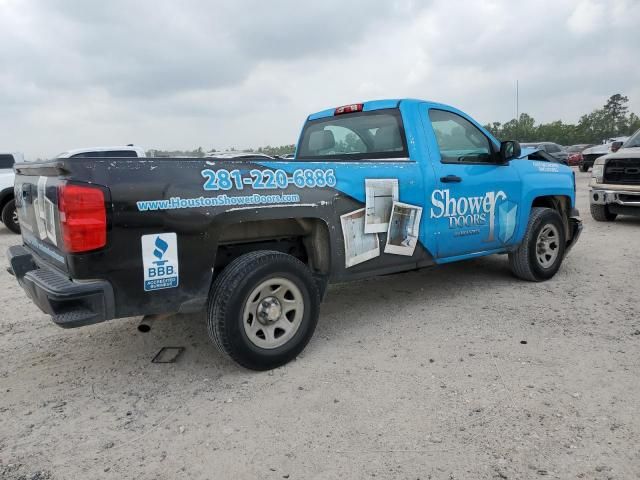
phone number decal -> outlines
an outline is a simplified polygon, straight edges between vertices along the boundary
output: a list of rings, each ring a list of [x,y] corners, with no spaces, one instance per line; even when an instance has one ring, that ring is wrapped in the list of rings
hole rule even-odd
[[[297,169],[290,175],[283,170],[262,170],[254,169],[244,173],[239,170],[230,170],[222,169],[216,170],[206,169],[201,172],[202,177],[205,178],[204,190],[230,190],[234,188],[241,191],[246,186],[253,189],[286,189],[289,185],[294,185],[299,188],[332,187],[336,186],[336,177],[333,169]]]

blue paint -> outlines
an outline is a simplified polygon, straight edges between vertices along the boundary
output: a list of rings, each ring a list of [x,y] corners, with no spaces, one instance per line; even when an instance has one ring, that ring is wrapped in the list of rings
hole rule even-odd
[[[289,173],[301,168],[330,168],[334,170],[337,181],[335,189],[365,204],[365,179],[399,179],[399,202],[423,207],[418,241],[441,263],[512,250],[521,242],[525,232],[533,200],[538,196],[561,195],[570,198],[571,206],[575,206],[574,182],[571,169],[561,164],[531,161],[526,158],[536,150],[524,147],[520,156],[505,165],[493,164],[443,163],[429,115],[431,109],[443,110],[459,115],[473,124],[492,142],[495,150],[499,150],[500,142],[472,118],[460,110],[440,103],[412,99],[398,100],[392,99],[364,102],[363,111],[393,108],[399,108],[405,129],[409,159],[341,161],[331,162],[318,161],[262,162],[265,167],[282,169]],[[309,115],[309,121],[333,116],[335,107]],[[459,183],[444,183],[440,179],[454,174],[463,180]],[[440,217],[441,205],[436,203],[446,201],[445,212]]]

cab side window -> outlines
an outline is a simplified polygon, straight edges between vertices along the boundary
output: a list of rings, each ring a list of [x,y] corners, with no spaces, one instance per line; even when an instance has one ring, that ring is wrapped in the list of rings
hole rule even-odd
[[[436,138],[443,163],[464,163],[479,164],[495,163],[495,158],[490,140],[486,137],[480,129],[464,118],[452,112],[442,110],[430,109],[429,115]]]

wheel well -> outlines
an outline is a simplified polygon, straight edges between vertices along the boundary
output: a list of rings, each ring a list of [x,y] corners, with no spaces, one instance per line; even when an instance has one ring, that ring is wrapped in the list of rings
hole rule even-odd
[[[550,208],[557,211],[560,213],[563,223],[565,231],[565,238],[570,239],[570,234],[569,219],[571,208],[571,201],[569,197],[560,195],[551,195],[549,196],[541,196],[534,199],[532,203],[532,208],[539,207]]]
[[[0,192],[0,211],[1,213],[7,203],[14,198],[14,192],[13,188],[8,188],[10,189],[5,189],[4,191]]]
[[[308,265],[312,271],[322,274],[328,274],[330,270],[330,240],[328,226],[323,220],[315,218],[291,218],[285,219],[251,221],[226,225],[219,238],[214,268],[219,271],[240,255],[257,250],[274,250],[292,255]]]

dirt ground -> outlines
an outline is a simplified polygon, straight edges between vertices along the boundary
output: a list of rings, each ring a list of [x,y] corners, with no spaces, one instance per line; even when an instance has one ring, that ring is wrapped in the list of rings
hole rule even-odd
[[[513,479],[534,478],[629,479],[640,478],[640,380],[639,376],[640,328],[638,294],[640,219],[622,218],[611,224],[595,223],[588,213],[587,186],[589,174],[578,173],[579,205],[585,225],[583,236],[553,280],[533,285],[511,277],[505,256],[495,256],[437,268],[331,287],[314,337],[299,359],[270,373],[249,372],[221,356],[208,340],[202,315],[179,316],[159,321],[148,334],[137,333],[138,318],[119,320],[66,331],[55,326],[26,297],[13,278],[2,269],[0,283],[0,477],[8,479],[201,479],[389,479]],[[150,361],[162,346],[183,346],[187,349],[175,364],[155,364]],[[0,250],[20,240],[0,226]]]

